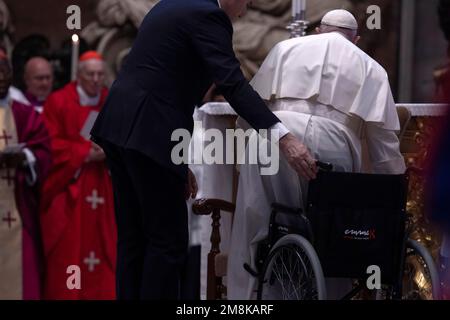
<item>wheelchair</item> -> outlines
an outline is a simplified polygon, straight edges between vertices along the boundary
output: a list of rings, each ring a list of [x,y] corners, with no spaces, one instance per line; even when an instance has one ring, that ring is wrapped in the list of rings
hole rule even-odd
[[[305,211],[276,203],[272,205],[268,237],[258,245],[254,271],[248,264],[243,266],[250,274],[258,279],[257,299],[262,300],[327,300],[327,291],[325,278],[339,278],[352,279],[353,289],[342,297],[343,301],[353,299],[369,294],[372,299],[414,300],[419,299],[440,299],[440,283],[437,269],[432,257],[425,247],[418,242],[409,238],[412,228],[412,220],[406,211],[408,183],[412,168],[403,175],[380,175],[331,172],[331,164],[321,165],[326,169],[320,171],[316,180],[310,183]],[[375,290],[367,291],[367,284],[373,271],[378,269],[380,281]]]

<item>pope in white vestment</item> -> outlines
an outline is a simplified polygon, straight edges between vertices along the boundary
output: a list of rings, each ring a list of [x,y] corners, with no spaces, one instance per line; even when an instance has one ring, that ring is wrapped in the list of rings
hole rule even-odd
[[[366,139],[372,173],[399,174],[405,171],[405,163],[399,149],[399,142],[396,133],[401,129],[386,71],[380,65],[361,50],[348,37],[348,31],[357,30],[357,24],[352,15],[344,10],[336,10],[327,14],[322,21],[322,34],[283,41],[273,48],[251,83],[255,89],[288,129],[304,143],[317,160],[332,163],[335,171],[350,172],[362,172],[362,141]],[[281,155],[279,173],[271,176],[261,176],[259,165],[241,165],[238,192],[229,253],[227,283],[229,299],[251,299],[256,297],[256,279],[244,270],[243,264],[247,263],[255,269],[256,244],[267,237],[272,203],[276,202],[301,209],[306,200],[308,184],[292,170],[285,159]],[[329,296],[336,297],[329,291]]]

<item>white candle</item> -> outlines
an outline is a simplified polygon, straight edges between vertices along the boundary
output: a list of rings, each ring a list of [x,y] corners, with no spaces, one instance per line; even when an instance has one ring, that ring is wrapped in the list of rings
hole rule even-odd
[[[72,81],[76,80],[77,68],[78,68],[79,52],[79,37],[77,34],[73,34],[75,35],[72,35],[72,50],[71,75],[71,79]]]
[[[303,0],[297,0],[297,6],[295,7],[297,7],[296,11],[297,15],[300,13],[301,7],[301,1]]]
[[[306,9],[306,0],[301,0],[301,6],[300,11],[305,11]]]

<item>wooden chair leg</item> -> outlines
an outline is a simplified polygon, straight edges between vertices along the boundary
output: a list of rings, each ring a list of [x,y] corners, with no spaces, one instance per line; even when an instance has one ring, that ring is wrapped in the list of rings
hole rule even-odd
[[[220,227],[221,211],[234,212],[235,208],[233,204],[221,200],[211,199],[202,199],[196,201],[193,206],[193,212],[198,215],[207,215],[211,214],[212,218],[212,229],[210,241],[211,241],[211,249],[208,255],[207,262],[207,299],[212,300],[223,299],[223,295],[226,291],[222,281],[222,277],[218,277],[216,272],[215,265],[216,256],[220,253],[220,241],[221,243]]]

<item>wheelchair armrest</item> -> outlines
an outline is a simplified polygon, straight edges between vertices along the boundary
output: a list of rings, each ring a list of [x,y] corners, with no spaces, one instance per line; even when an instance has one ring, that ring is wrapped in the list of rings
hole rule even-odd
[[[297,208],[289,207],[279,203],[272,203],[272,209],[276,211],[276,212],[280,212],[289,214],[300,215],[304,212],[303,211],[301,208]]]
[[[193,209],[194,214],[199,215],[210,215],[215,210],[225,211],[227,212],[234,213],[235,209],[235,205],[232,203],[223,200],[217,199],[200,199],[195,201],[192,207]]]

